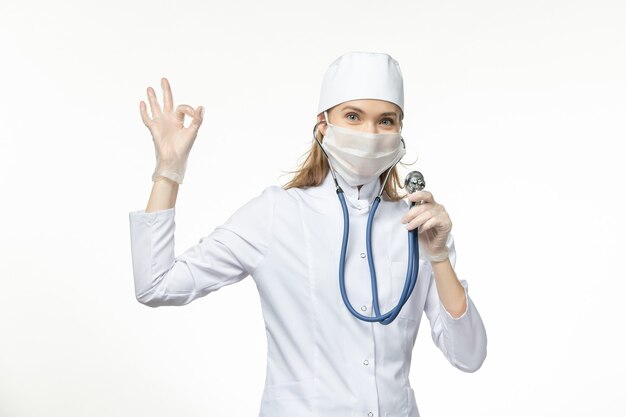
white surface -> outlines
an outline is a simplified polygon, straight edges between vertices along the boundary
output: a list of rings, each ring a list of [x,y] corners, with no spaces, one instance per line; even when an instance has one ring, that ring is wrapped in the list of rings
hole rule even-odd
[[[622,1],[430,2],[316,1],[305,4],[291,1],[169,2],[0,2],[1,93],[0,98],[0,174],[3,180],[0,226],[0,416],[255,416],[265,377],[265,337],[257,291],[249,279],[181,308],[150,309],[134,300],[127,212],[147,205],[155,159],[151,138],[138,114],[149,84],[161,99],[160,76],[170,79],[175,104],[206,105],[206,113],[177,202],[177,250],[181,252],[268,184],[283,185],[310,145],[322,73],[334,58],[350,50],[385,51],[399,61],[404,76],[406,114],[403,131],[409,150],[405,159],[426,175],[427,188],[450,212],[458,255],[456,274],[471,281],[471,293],[485,323],[489,339],[487,360],[479,371],[470,375],[451,367],[429,339],[426,323],[419,334],[410,376],[422,417],[457,415],[476,416],[624,416],[626,407],[619,399],[625,375],[623,236],[625,229],[623,146],[625,137],[626,7]],[[163,367],[162,356],[179,358]]]

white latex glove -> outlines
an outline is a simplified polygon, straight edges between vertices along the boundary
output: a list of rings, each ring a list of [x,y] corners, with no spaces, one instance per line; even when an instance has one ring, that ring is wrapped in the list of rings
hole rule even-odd
[[[452,227],[452,223],[443,205],[440,204],[435,201],[431,192],[421,190],[407,195],[408,200],[417,203],[403,217],[401,222],[405,224],[408,231],[418,227],[418,236],[427,252],[426,255],[430,262],[439,262],[448,259],[449,252],[446,243]]]
[[[173,102],[171,89],[167,79],[162,77],[161,82],[164,98],[164,106],[162,110],[158,102],[154,90],[149,86],[147,91],[152,117],[148,117],[145,101],[140,101],[140,112],[143,121],[150,131],[155,146],[156,166],[152,176],[152,182],[167,178],[177,183],[182,184],[187,165],[187,161],[190,151],[202,122],[204,113],[204,109],[201,105],[195,109],[189,105],[181,104],[173,112]],[[189,127],[184,128],[184,119],[185,115],[192,118]]]

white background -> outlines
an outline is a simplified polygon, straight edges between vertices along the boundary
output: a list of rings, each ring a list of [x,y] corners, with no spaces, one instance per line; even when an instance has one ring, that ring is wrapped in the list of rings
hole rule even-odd
[[[403,133],[410,149],[403,161],[424,173],[428,188],[450,213],[458,253],[456,273],[469,282],[469,290],[488,332],[488,356],[480,371],[466,374],[451,366],[432,342],[426,317],[415,347],[410,377],[422,416],[624,416],[625,341],[624,202],[624,155],[626,95],[626,3],[617,0],[433,1],[114,1],[0,2],[0,170],[2,200],[0,222],[0,413],[1,417],[60,416],[257,416],[265,377],[266,341],[258,294],[251,277],[183,307],[149,308],[134,299],[128,213],[147,206],[155,160],[152,138],[140,119],[139,104],[151,85],[162,103],[161,76],[170,79],[175,104],[204,105],[206,112],[177,201],[176,253],[181,253],[269,185],[284,185],[311,143],[322,76],[329,64],[342,53],[359,50],[386,52],[399,61],[404,76],[406,116]]]

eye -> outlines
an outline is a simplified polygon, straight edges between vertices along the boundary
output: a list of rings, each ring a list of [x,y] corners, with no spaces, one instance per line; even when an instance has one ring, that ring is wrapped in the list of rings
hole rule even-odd
[[[358,119],[358,115],[355,113],[348,113],[347,115],[346,113],[346,118],[348,118],[353,121],[357,119],[350,119],[350,116],[356,116]]]
[[[387,120],[388,121],[390,122],[386,125],[390,126],[394,124],[394,120],[390,118],[384,118],[383,121]]]

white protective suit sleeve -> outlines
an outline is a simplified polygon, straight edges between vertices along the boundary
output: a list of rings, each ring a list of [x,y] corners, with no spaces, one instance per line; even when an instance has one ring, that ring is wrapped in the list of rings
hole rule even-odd
[[[269,246],[276,192],[281,187],[271,186],[237,210],[227,221],[199,240],[199,242],[179,255],[175,257],[175,207],[147,213],[143,210],[129,212],[131,247],[135,292],[136,299],[141,303],[151,307],[185,305],[224,286],[233,284],[252,274],[263,259]]]
[[[432,338],[435,344],[442,352],[448,361],[455,367],[465,372],[474,372],[480,368],[486,357],[487,351],[487,337],[485,327],[477,309],[468,294],[468,284],[466,280],[458,279],[464,288],[467,304],[467,309],[460,317],[454,318],[445,308],[439,297],[434,274],[431,269],[429,288],[424,310],[430,323]],[[453,235],[451,233],[446,244],[449,251],[449,256],[451,264],[454,269],[456,262],[456,254]]]

